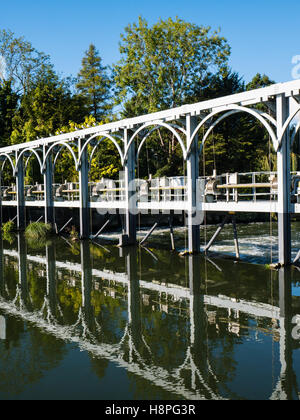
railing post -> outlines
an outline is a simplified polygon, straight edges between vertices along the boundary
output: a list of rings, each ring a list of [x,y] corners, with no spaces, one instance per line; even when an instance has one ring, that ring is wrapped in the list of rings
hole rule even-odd
[[[44,177],[44,186],[45,208],[45,223],[46,223],[50,224],[53,228],[54,224],[54,211],[53,188],[53,169],[52,154],[49,154],[51,155],[47,157],[45,164],[46,164],[45,168]],[[46,151],[44,148],[44,156],[46,155]]]
[[[197,136],[194,141],[189,154],[187,158],[187,190],[188,212],[188,252],[192,254],[200,252],[200,225],[199,216],[197,210],[197,182],[199,174],[199,161],[198,140]],[[187,144],[189,144],[189,141],[197,125],[196,117],[191,117],[189,114],[186,118]]]
[[[25,206],[24,185],[24,167],[23,156],[19,161],[16,170],[16,182],[17,204],[17,228],[20,232],[21,231],[25,230]]]
[[[290,194],[291,181],[290,178],[290,140],[287,131],[282,140],[281,146],[277,152],[278,189],[278,262],[282,265],[288,265],[291,261],[291,229],[290,206],[291,199]],[[289,99],[283,94],[279,94],[276,99],[277,111],[277,136],[281,135],[281,130],[289,114]]]
[[[136,218],[137,206],[136,199],[135,176],[135,145],[133,141],[129,149],[127,158],[125,163],[124,172],[124,182],[126,202],[125,213],[125,226],[126,240],[123,245],[136,245]],[[128,130],[124,128],[124,145],[126,150],[128,142]]]
[[[80,239],[88,239],[90,232],[90,225],[89,202],[89,190],[88,183],[89,167],[87,147],[86,146],[82,153],[81,162],[79,162],[79,187],[80,205],[79,209],[80,215]],[[79,141],[79,155],[82,150],[86,140],[82,137]]]

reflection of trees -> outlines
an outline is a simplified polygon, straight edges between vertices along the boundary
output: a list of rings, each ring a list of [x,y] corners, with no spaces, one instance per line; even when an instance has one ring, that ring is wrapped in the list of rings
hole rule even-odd
[[[0,368],[1,372],[0,379],[0,391],[4,393],[9,393],[13,395],[17,395],[24,391],[27,385],[35,383],[43,377],[46,371],[50,370],[58,365],[63,358],[66,352],[65,344],[53,337],[42,332],[35,328],[31,328],[27,323],[26,328],[26,336],[24,332],[25,328],[25,323],[12,317],[7,317],[7,340],[0,342]]]
[[[126,257],[127,284],[125,275],[119,283],[116,275],[105,278],[93,278],[90,248],[80,242],[81,270],[74,266],[74,271],[56,268],[51,262],[56,254],[47,248],[46,267],[40,262],[27,265],[26,276],[19,276],[17,263],[5,267],[5,283],[2,287],[2,295],[12,302],[16,296],[15,291],[22,279],[24,283],[23,298],[26,292],[33,312],[42,318],[41,328],[77,343],[90,357],[92,369],[99,378],[104,376],[109,359],[126,367],[135,398],[155,399],[164,395],[169,399],[174,390],[173,383],[184,392],[172,397],[176,399],[186,391],[209,398],[220,395],[232,398],[240,398],[230,391],[228,384],[237,378],[239,345],[250,339],[254,330],[272,335],[276,328],[271,318],[256,318],[234,309],[229,309],[231,296],[233,303],[238,298],[274,303],[278,300],[277,277],[270,285],[270,274],[262,267],[235,266],[231,261],[227,271],[227,262],[217,262],[226,269],[222,272],[218,271],[214,265],[202,265],[203,258],[180,260],[174,257],[174,266],[167,270],[163,261],[166,255],[162,251],[155,254],[161,259],[151,273],[141,274],[142,266],[148,267],[150,262],[145,263],[142,251],[138,256],[132,251]],[[8,327],[9,332],[13,328],[15,336],[0,344],[0,351],[4,361],[15,369],[22,369],[22,348],[27,348],[29,354],[24,356],[24,383],[39,380],[45,371],[55,366],[67,351],[62,342],[29,326],[28,333],[24,333],[24,323],[15,321],[15,325]],[[106,259],[106,251],[100,248],[99,259],[117,267],[118,258],[114,251]],[[225,300],[219,299],[215,306],[207,304],[211,296],[217,296],[226,290]],[[139,280],[146,277],[158,279],[149,288],[143,283],[141,290]],[[159,381],[167,383],[168,393],[153,384],[156,372]],[[11,369],[6,367],[3,388],[12,386],[8,378]],[[249,275],[256,291],[253,296],[249,297]],[[178,283],[179,287],[166,292],[169,283]],[[37,367],[32,366],[35,357],[37,361]],[[229,302],[229,306],[221,307]],[[7,346],[10,339],[11,347]]]
[[[104,377],[105,375],[106,370],[109,364],[109,362],[105,359],[104,358],[102,359],[93,357],[93,355],[90,355],[89,354],[90,358],[91,367],[94,373],[96,374],[99,379]]]

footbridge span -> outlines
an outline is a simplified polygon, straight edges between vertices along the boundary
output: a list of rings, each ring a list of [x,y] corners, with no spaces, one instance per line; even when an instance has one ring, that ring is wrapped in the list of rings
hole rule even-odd
[[[278,214],[279,263],[285,265],[291,263],[291,233],[290,222],[291,214],[300,213],[300,192],[298,188],[300,173],[290,173],[290,151],[300,126],[298,120],[300,109],[300,79],[267,87],[133,118],[127,119],[0,149],[0,175],[6,163],[11,166],[16,182],[10,186],[1,185],[1,206],[14,206],[17,210],[17,225],[19,230],[23,230],[26,224],[25,213],[26,207],[44,207],[45,222],[55,225],[55,208],[78,208],[80,215],[80,236],[87,239],[90,235],[90,209],[106,212],[118,212],[124,214],[125,224],[122,244],[135,244],[137,231],[136,218],[137,213],[162,212],[183,212],[187,215],[188,237],[188,252],[195,253],[200,252],[200,227],[205,212],[261,212]],[[277,172],[266,173],[227,174],[199,177],[199,158],[208,137],[216,126],[230,116],[238,113],[245,113],[252,116],[262,124],[268,133],[277,156]],[[186,176],[145,181],[136,179],[136,165],[139,154],[149,135],[162,127],[170,131],[181,147],[186,166]],[[122,163],[124,176],[118,181],[101,180],[97,183],[89,183],[90,162],[98,146],[105,139],[111,140],[119,155]],[[53,182],[56,161],[62,149],[69,149],[79,176],[79,184],[68,182],[58,185]],[[44,182],[39,185],[25,186],[24,177],[26,166],[32,156],[37,159]],[[264,104],[270,110],[266,113],[258,110],[258,104]]]

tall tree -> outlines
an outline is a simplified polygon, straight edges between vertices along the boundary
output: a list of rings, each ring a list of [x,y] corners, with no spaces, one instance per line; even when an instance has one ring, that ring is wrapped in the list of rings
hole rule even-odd
[[[225,66],[230,52],[230,48],[225,38],[221,37],[218,30],[211,32],[211,28],[188,23],[178,18],[174,19],[160,20],[150,28],[147,21],[140,17],[137,24],[128,25],[125,29],[125,33],[121,35],[121,42],[120,47],[121,59],[114,67],[114,77],[118,89],[117,94],[118,102],[124,104],[125,113],[135,115],[146,112],[154,112],[158,110],[179,106],[186,102],[208,75],[222,70]]]
[[[2,76],[7,81],[11,82],[13,89],[19,94],[23,94],[27,92],[31,89],[32,85],[42,72],[43,72],[51,65],[49,56],[36,50],[31,43],[25,40],[24,37],[16,37],[14,33],[8,30],[0,30],[0,54],[2,65]]]
[[[12,120],[17,110],[18,100],[18,95],[12,91],[11,82],[0,81],[0,142],[1,148],[10,144],[10,138],[12,130]]]
[[[86,114],[92,114],[98,122],[104,117],[105,117],[108,111],[111,107],[109,103],[111,82],[108,73],[108,68],[102,65],[102,60],[97,49],[96,49],[95,45],[91,44],[86,52],[82,60],[82,67],[78,75],[78,81],[76,86],[80,95],[84,98]]]

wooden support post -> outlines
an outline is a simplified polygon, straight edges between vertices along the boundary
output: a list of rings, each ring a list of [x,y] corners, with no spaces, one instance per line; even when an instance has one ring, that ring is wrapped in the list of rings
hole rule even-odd
[[[159,224],[159,220],[158,222],[156,222],[150,230],[143,239],[140,243],[140,245],[143,245],[148,239],[154,231]]]
[[[290,207],[291,198],[290,195],[291,182],[290,175],[290,138],[289,140],[288,129],[282,140],[282,144],[277,153],[278,188],[278,262],[282,265],[287,265],[291,263],[291,230]],[[282,128],[289,114],[289,99],[283,94],[281,94],[276,96],[277,114],[277,135],[280,136]]]
[[[26,221],[25,223],[25,206],[24,185],[24,165],[23,158],[21,158],[16,169],[16,181],[17,203],[17,228],[20,232],[25,230]]]
[[[111,221],[111,218],[109,218],[100,229],[95,235],[91,235],[91,238],[94,239],[99,238],[97,237],[101,234]]]
[[[232,217],[232,222],[234,237],[235,251],[237,260],[238,259],[240,259],[239,245],[238,241],[238,237],[236,223],[236,219],[234,215]]]
[[[59,233],[60,233],[70,224],[73,219],[73,217],[71,217],[65,224],[58,232]]]
[[[213,243],[216,239],[222,230],[224,226],[228,220],[229,216],[227,215],[226,215],[222,223],[220,224],[215,233],[209,242],[204,249],[204,252],[207,252],[209,250]]]
[[[189,154],[187,158],[187,189],[188,211],[188,250],[190,254],[199,253],[200,251],[200,223],[198,214],[197,209],[197,182],[199,174],[199,159],[198,142],[196,137],[194,141]],[[191,117],[189,114],[186,118],[187,144],[189,144],[189,140],[191,137],[197,125],[196,117]]]
[[[124,178],[125,184],[125,195],[126,199],[125,220],[125,234],[127,238],[125,245],[136,245],[136,236],[137,232],[136,221],[137,208],[136,199],[135,176],[135,146],[133,142],[129,149],[128,156],[126,161],[124,170],[125,170]],[[126,147],[128,143],[128,131],[126,128],[124,131],[124,146]]]
[[[44,182],[45,210],[45,223],[50,224],[53,229],[54,225],[54,211],[53,188],[53,169],[52,154],[49,155],[46,161],[46,166],[44,174]],[[44,156],[46,151],[47,150],[44,150]]]
[[[170,232],[171,246],[173,252],[175,249],[174,233],[173,226],[173,215],[171,211],[171,214],[169,218],[169,222]]]
[[[80,239],[88,239],[90,232],[90,223],[89,200],[89,191],[88,180],[89,168],[87,148],[85,148],[82,154],[81,162],[79,168],[79,185],[80,205],[79,209],[80,213]],[[79,139],[79,151],[82,151],[86,139]]]

